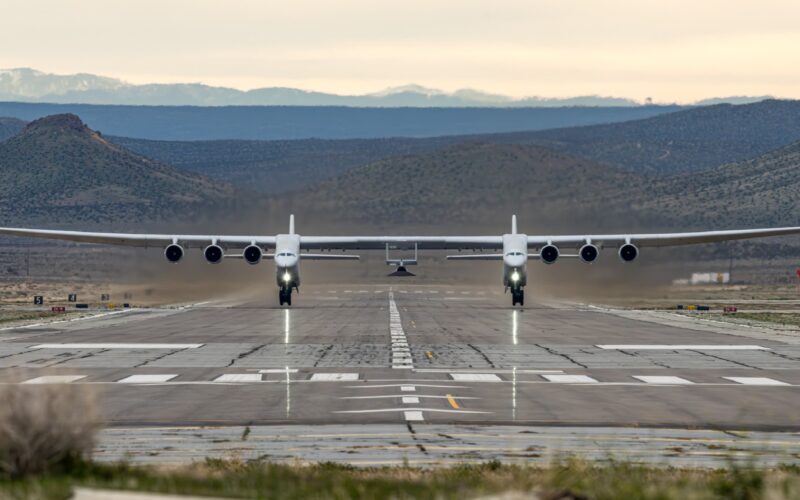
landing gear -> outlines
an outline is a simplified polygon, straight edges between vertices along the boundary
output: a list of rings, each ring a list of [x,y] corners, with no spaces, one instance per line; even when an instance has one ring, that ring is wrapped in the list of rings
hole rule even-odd
[[[291,296],[292,292],[291,288],[286,287],[282,287],[279,291],[279,301],[281,306],[285,304],[291,307]]]
[[[524,306],[524,290],[520,287],[511,289],[512,295],[512,306],[516,306],[518,303],[520,306]]]

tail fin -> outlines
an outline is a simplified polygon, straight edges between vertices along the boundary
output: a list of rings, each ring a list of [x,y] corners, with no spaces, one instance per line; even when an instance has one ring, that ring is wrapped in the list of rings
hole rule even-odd
[[[289,234],[295,234],[295,230],[294,215],[292,214],[290,215],[289,224]]]
[[[512,215],[512,219],[511,226],[512,224],[511,230],[511,234],[517,234],[517,222],[516,215]]]

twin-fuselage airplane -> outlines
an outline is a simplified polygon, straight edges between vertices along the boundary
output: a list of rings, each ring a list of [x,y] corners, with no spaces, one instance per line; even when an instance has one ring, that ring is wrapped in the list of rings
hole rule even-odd
[[[524,305],[524,288],[527,283],[527,261],[533,259],[552,265],[560,258],[577,258],[586,263],[594,263],[603,248],[616,248],[619,258],[625,262],[633,262],[640,254],[639,248],[695,244],[796,234],[800,234],[800,227],[675,233],[533,236],[517,232],[516,216],[512,217],[511,233],[495,236],[301,236],[294,231],[294,217],[290,216],[289,233],[272,236],[228,236],[107,233],[15,228],[0,228],[0,234],[101,244],[140,247],[162,247],[167,261],[174,263],[181,261],[187,248],[202,248],[205,259],[212,264],[218,264],[226,258],[239,258],[252,265],[258,264],[266,257],[274,260],[280,303],[290,305],[293,291],[300,289],[300,260],[328,260],[359,259],[357,255],[329,252],[353,250],[380,250],[392,248],[411,248],[425,250],[447,250],[470,251],[474,253],[446,256],[450,260],[497,260],[503,262],[503,286],[511,291],[512,305]],[[573,249],[576,253],[562,255],[561,248]],[[240,253],[225,253],[232,249]],[[323,253],[310,253],[311,249]],[[487,251],[503,253],[483,253]]]

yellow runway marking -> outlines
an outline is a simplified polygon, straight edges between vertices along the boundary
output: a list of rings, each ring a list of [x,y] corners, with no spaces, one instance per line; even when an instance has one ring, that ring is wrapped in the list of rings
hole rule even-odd
[[[426,351],[425,354],[428,359],[432,359],[433,357],[433,353],[430,351]]]
[[[449,403],[453,409],[460,409],[460,408],[453,396],[449,394],[447,394],[447,399]]]

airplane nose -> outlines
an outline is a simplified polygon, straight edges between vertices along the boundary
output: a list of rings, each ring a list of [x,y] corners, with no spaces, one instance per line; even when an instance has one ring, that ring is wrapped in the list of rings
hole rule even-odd
[[[526,256],[522,255],[505,255],[504,260],[505,264],[510,267],[520,267],[524,265],[526,260]]]
[[[298,259],[296,256],[279,256],[281,255],[275,257],[276,266],[284,268],[289,267],[293,267],[297,265]]]

